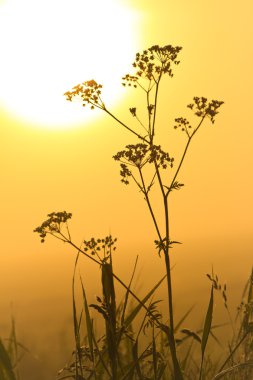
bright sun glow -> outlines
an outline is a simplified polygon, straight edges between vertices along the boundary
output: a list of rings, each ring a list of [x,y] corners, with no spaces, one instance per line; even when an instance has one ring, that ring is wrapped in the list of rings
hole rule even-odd
[[[77,84],[87,80],[94,79],[99,83],[103,84],[103,99],[107,102],[114,102],[119,98],[121,90],[121,77],[128,72],[135,53],[134,38],[134,32],[136,21],[136,14],[124,7],[120,0],[5,0],[0,6],[1,64],[0,79],[0,102],[2,106],[16,116],[25,121],[47,128],[65,128],[89,118],[92,112],[82,108],[81,104],[74,104],[66,101],[62,94]]]

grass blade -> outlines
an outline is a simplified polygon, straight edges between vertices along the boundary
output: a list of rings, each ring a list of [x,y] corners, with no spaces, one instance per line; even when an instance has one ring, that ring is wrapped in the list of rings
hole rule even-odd
[[[118,363],[117,357],[118,359],[116,336],[116,299],[114,286],[114,282],[112,272],[112,262],[108,263],[102,263],[102,283],[104,299],[106,304],[108,316],[105,318],[107,347],[110,360],[111,364],[112,375],[116,380]]]
[[[208,307],[205,319],[204,327],[202,336],[201,345],[201,349],[202,355],[201,362],[199,379],[201,380],[202,378],[202,373],[204,357],[206,347],[210,332],[212,323],[213,311],[213,287],[212,285],[211,292],[211,293]]]
[[[94,357],[93,342],[93,338],[92,340],[93,334],[93,330],[92,321],[90,317],[89,309],[86,296],[85,290],[83,284],[81,276],[80,278],[82,289],[83,298],[85,315],[86,319],[86,325],[88,340],[89,348],[92,361],[94,367]]]
[[[182,324],[191,312],[195,306],[194,304],[183,316],[177,324],[174,329],[175,334],[176,333]]]
[[[141,369],[139,363],[140,358],[138,354],[138,339],[137,339],[132,348],[133,357],[135,365],[135,369],[138,376],[139,380],[144,380],[143,375],[142,377]]]
[[[253,326],[253,267],[252,270],[251,275],[249,281],[248,299],[248,309],[247,328],[251,328],[249,327]]]
[[[228,368],[223,371],[218,373],[212,380],[217,380],[222,378],[227,375],[232,373],[239,369],[242,369],[252,367],[253,369],[253,361],[247,361],[249,362],[241,363],[240,363]],[[249,378],[248,380],[250,380]]]
[[[153,361],[153,365],[154,379],[156,380],[157,378],[158,360],[157,355],[156,344],[154,332],[154,327],[153,325],[152,340],[152,351]]]
[[[150,291],[142,300],[141,303],[138,304],[126,318],[125,321],[125,327],[128,327],[133,321],[141,309],[143,304],[145,304],[147,301],[153,294],[156,290],[161,284],[167,276],[166,274]]]
[[[129,291],[131,287],[134,276],[136,269],[138,260],[138,256],[137,255],[133,271],[131,277],[125,297],[124,302],[122,313],[121,320],[121,325],[125,324],[124,323],[125,313],[128,301],[129,295]]]
[[[0,368],[1,380],[16,380],[16,378],[13,370],[11,361],[7,351],[4,346],[0,338]]]
[[[79,376],[78,365],[79,364],[80,371],[82,376],[83,376],[82,365],[81,346],[80,341],[80,324],[77,317],[76,303],[75,300],[75,278],[76,270],[80,252],[78,252],[75,262],[73,275],[72,282],[72,298],[73,318],[74,329],[75,341],[76,348],[75,352],[76,358],[75,373],[75,377],[77,380]]]

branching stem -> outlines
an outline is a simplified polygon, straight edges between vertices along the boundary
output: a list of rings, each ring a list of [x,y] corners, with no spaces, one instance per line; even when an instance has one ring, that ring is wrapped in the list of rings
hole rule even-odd
[[[188,137],[188,140],[186,145],[181,159],[177,169],[169,187],[166,193],[166,197],[168,197],[168,196],[171,191],[174,184],[176,180],[183,163],[191,141],[193,137],[199,129],[203,122],[206,116],[207,115],[204,115],[196,128],[193,132],[192,135]]]
[[[158,224],[155,217],[149,197],[148,192],[146,188],[145,182],[143,176],[141,169],[139,167],[139,171],[143,188],[144,196],[145,194],[145,199],[147,203],[152,219],[155,226],[156,231],[160,241],[162,241],[162,237],[160,232]]]
[[[109,115],[116,121],[120,124],[125,128],[136,136],[143,141],[146,141],[144,142],[148,143],[148,139],[147,141],[146,137],[142,136],[129,127],[124,123],[120,120],[114,115],[106,108],[104,108],[104,111]]]

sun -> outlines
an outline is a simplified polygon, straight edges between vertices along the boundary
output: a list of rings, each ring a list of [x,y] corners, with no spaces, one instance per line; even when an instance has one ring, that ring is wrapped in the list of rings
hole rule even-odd
[[[136,38],[137,13],[123,5],[122,0],[5,0],[0,6],[1,63],[0,80],[0,104],[15,117],[39,127],[56,129],[69,127],[86,120],[91,116],[91,111],[82,108],[80,104],[67,103],[63,94],[77,84],[89,80],[94,79],[99,83],[103,84],[103,95],[109,103],[117,101],[120,96],[120,88],[121,77],[129,71],[129,66],[134,58]]]

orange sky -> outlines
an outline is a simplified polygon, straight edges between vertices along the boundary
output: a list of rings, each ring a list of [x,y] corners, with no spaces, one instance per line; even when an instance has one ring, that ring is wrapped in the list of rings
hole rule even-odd
[[[198,286],[209,286],[203,274],[211,270],[212,263],[223,279],[228,282],[236,293],[242,289],[252,264],[252,193],[253,189],[252,170],[253,163],[252,146],[253,137],[252,124],[253,53],[252,43],[253,27],[251,18],[253,9],[252,1],[232,2],[227,0],[207,2],[196,0],[169,1],[126,0],[117,2],[135,11],[135,16],[129,36],[136,36],[128,62],[130,71],[136,48],[140,51],[155,44],[169,44],[183,46],[180,56],[181,63],[175,70],[175,77],[164,81],[161,91],[158,121],[161,143],[177,158],[183,148],[184,135],[173,129],[173,121],[175,117],[187,115],[185,105],[189,103],[193,96],[204,96],[225,101],[214,125],[206,125],[192,143],[188,158],[179,178],[186,186],[172,196],[171,213],[173,239],[183,241],[183,245],[173,250],[175,257],[175,284],[179,295],[189,291],[190,283],[195,292]],[[2,101],[0,110],[1,164],[1,210],[2,214],[1,237],[0,276],[1,301],[0,306],[6,317],[0,328],[6,327],[12,301],[15,314],[22,324],[26,318],[31,327],[44,320],[50,320],[48,307],[57,320],[57,313],[62,310],[61,327],[65,323],[70,311],[63,306],[69,302],[70,284],[74,260],[70,249],[50,239],[43,246],[32,230],[44,220],[48,212],[66,210],[73,213],[72,229],[77,245],[85,238],[107,235],[109,231],[119,238],[116,262],[118,272],[126,279],[130,277],[123,268],[129,271],[136,255],[140,254],[140,266],[146,278],[151,274],[155,281],[163,272],[162,265],[153,250],[154,230],[141,195],[133,185],[125,187],[120,181],[118,164],[111,159],[116,152],[135,140],[105,115],[95,116],[72,128],[55,130],[39,128],[8,113]],[[129,89],[125,94],[120,91],[120,102],[112,102],[112,111],[127,121],[132,122],[127,110],[136,100]],[[85,280],[94,295],[97,280],[89,277],[94,267],[86,262],[83,268]],[[106,59],[111,61],[111,71],[121,48],[116,47]],[[6,72],[11,85],[12,72]],[[43,316],[35,312],[43,307]],[[84,71],[83,80],[89,79]],[[113,46],[114,40],[105,42]]]

